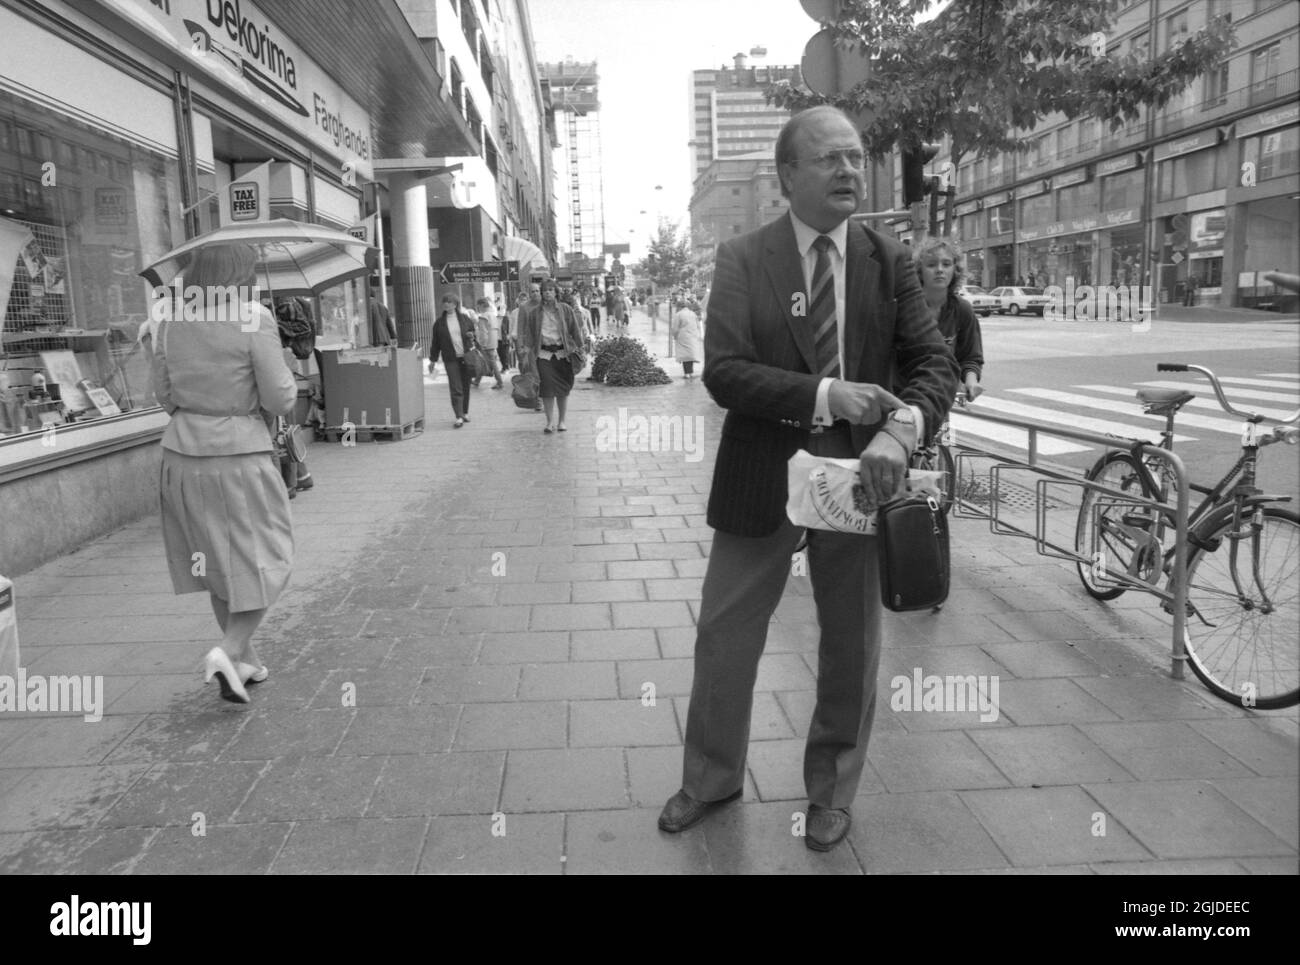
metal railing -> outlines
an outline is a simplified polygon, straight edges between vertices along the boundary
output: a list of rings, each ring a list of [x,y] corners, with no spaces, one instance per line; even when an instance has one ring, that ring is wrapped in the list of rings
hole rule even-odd
[[[1053,544],[1047,533],[1047,486],[1056,484],[1097,492],[1118,504],[1142,508],[1159,515],[1169,511],[1161,500],[1112,489],[1087,479],[1067,469],[1043,464],[1039,457],[1039,435],[1048,435],[1101,447],[1135,453],[1141,460],[1151,456],[1167,463],[1177,491],[1173,509],[1175,546],[1166,590],[1155,581],[1163,581],[1164,570],[1157,561],[1152,581],[1106,568],[1106,578],[1160,597],[1169,606],[1173,619],[1171,654],[1171,677],[1184,680],[1186,657],[1184,644],[1187,609],[1186,578],[1190,484],[1184,464],[1177,454],[1150,442],[1060,426],[1032,419],[1011,417],[966,408],[961,415],[1026,431],[1028,435],[1028,453],[1025,461],[960,443],[956,461],[954,516],[988,519],[991,533],[1032,539],[1039,554],[1092,566],[1097,564],[1096,547],[1085,557],[1074,544],[1068,547]],[[1035,484],[1035,529],[1033,533],[1002,519],[998,507],[1002,470],[1031,471],[1045,477]],[[993,459],[996,464],[989,469],[989,513],[980,513],[962,494],[963,465],[978,459]]]

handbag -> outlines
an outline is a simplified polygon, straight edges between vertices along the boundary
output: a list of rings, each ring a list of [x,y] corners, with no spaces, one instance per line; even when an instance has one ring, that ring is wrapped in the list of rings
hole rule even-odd
[[[483,354],[482,349],[475,345],[465,350],[464,359],[468,373],[471,378],[478,379],[490,373],[492,369]]]
[[[934,608],[944,603],[949,593],[950,571],[949,535],[946,517],[938,499],[932,494],[918,492],[879,506],[877,518],[877,535],[882,603],[889,610],[899,612]]]
[[[538,377],[531,373],[523,373],[512,378],[512,398],[517,407],[529,410],[535,409],[538,402]]]

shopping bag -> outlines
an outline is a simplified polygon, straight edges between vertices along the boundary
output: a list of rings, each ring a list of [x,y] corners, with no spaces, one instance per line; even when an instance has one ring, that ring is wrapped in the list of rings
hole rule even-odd
[[[530,372],[512,377],[512,398],[518,407],[531,410],[536,408],[538,401],[539,381],[537,376]]]

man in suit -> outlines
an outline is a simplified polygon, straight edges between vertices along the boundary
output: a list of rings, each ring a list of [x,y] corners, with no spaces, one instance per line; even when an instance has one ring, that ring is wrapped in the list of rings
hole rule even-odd
[[[858,131],[843,113],[826,105],[802,112],[787,122],[776,143],[776,166],[792,215],[719,246],[708,310],[703,381],[726,412],[708,507],[708,522],[715,530],[698,619],[694,681],[687,722],[682,786],[658,818],[661,830],[681,832],[742,793],[754,684],[771,616],[782,595],[801,533],[786,517],[788,459],[801,448],[819,456],[858,459],[866,495],[878,505],[902,493],[910,452],[941,420],[957,390],[958,368],[925,304],[908,248],[848,220],[864,200],[864,158]],[[808,532],[809,565],[820,627],[817,698],[806,745],[804,775],[809,802],[804,843],[816,851],[830,850],[846,836],[873,720],[881,630],[881,606],[875,537],[816,531]]]

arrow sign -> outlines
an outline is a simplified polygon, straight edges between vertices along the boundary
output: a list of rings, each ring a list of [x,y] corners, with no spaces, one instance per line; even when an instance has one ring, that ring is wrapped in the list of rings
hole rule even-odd
[[[519,282],[520,263],[516,261],[485,261],[483,262],[454,262],[445,264],[441,269],[440,278],[444,284],[457,284],[477,282]]]

